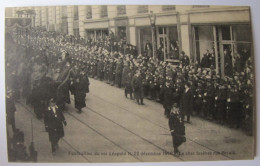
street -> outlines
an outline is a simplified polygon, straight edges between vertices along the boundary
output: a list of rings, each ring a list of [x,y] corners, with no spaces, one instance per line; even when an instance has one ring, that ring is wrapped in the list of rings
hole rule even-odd
[[[90,93],[87,94],[86,101],[86,106],[79,115],[74,107],[74,96],[71,96],[71,104],[66,106],[67,112],[64,113],[68,125],[64,127],[65,132],[65,136],[59,143],[59,148],[55,156],[52,155],[50,142],[42,120],[36,119],[31,106],[25,104],[24,98],[16,105],[17,110],[16,115],[16,127],[25,133],[25,143],[28,148],[32,139],[31,124],[31,118],[33,122],[33,131],[35,147],[38,152],[38,162],[148,162],[163,161],[168,162],[172,161],[213,160],[223,160],[246,159],[251,157],[253,152],[253,144],[254,138],[247,135],[240,130],[233,129],[196,117],[191,117],[192,124],[185,124],[187,141],[178,148],[183,153],[178,157],[173,155],[172,137],[171,137],[168,125],[168,121],[163,114],[164,110],[161,104],[146,99],[144,100],[145,106],[139,105],[133,100],[124,97],[124,90],[94,79],[90,79]]]

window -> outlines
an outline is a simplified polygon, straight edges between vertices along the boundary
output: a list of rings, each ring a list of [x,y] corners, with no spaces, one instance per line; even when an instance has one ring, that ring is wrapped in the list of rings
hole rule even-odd
[[[101,15],[101,18],[107,17],[108,15],[107,10],[107,6],[103,5],[102,7],[101,5],[101,13],[100,11]]]
[[[67,18],[67,7],[66,6],[62,6],[62,18]]]
[[[126,6],[124,5],[121,5],[117,6],[117,14],[120,15],[125,15],[126,13]]]
[[[86,17],[87,19],[91,19],[92,17],[92,7],[90,6],[86,6]]]
[[[53,7],[53,10],[54,22],[56,25],[56,7]]]
[[[136,11],[140,14],[144,13],[148,13],[148,5],[142,5],[138,6],[138,11]]]
[[[249,25],[203,25],[199,26],[193,26],[194,36],[194,48],[193,50],[195,55],[195,59],[201,67],[206,68],[212,67],[211,65],[215,67],[217,72],[221,75],[221,77],[227,76],[231,76],[235,72],[239,73],[243,71],[245,67],[245,63],[251,55],[252,43],[252,37],[251,30]],[[225,64],[228,59],[228,65]],[[230,56],[232,58],[227,58]],[[209,53],[207,53],[207,49]],[[208,56],[210,54],[212,56]]]
[[[195,58],[194,58],[197,63],[200,64],[204,54],[209,50],[211,53],[212,55],[214,50],[213,50],[215,42],[214,39],[214,35],[213,26],[208,26],[204,25],[206,26],[196,26],[194,27],[195,47]],[[212,65],[215,65],[214,62],[213,60]],[[208,67],[207,65],[206,67]]]
[[[74,6],[74,20],[78,20],[79,19],[78,10],[78,6]]]
[[[192,8],[209,8],[211,6],[209,5],[193,5]]]
[[[162,11],[172,11],[176,10],[176,6],[174,5],[163,5],[162,7]]]

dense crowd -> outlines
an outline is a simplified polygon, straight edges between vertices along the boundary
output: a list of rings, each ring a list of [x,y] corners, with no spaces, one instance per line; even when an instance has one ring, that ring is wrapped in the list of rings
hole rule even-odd
[[[177,57],[178,52],[174,51],[174,56],[179,58],[179,62],[177,65],[152,57],[151,49],[146,49],[142,54],[138,55],[136,47],[123,40],[117,41],[112,33],[102,39],[96,41],[89,39],[85,40],[56,32],[51,32],[36,28],[31,28],[29,34],[23,34],[18,36],[14,33],[9,36],[16,42],[18,52],[22,53],[18,56],[10,56],[6,57],[6,76],[8,88],[13,90],[15,99],[19,100],[20,88],[28,103],[34,105],[36,116],[41,119],[41,106],[44,107],[49,99],[54,95],[58,106],[65,107],[65,103],[70,103],[69,91],[75,95],[75,106],[81,113],[81,108],[85,107],[85,99],[89,84],[88,77],[98,79],[107,83],[113,86],[117,86],[125,89],[125,97],[129,97],[141,105],[145,104],[144,98],[162,103],[165,110],[165,117],[170,119],[170,113],[172,109],[179,109],[183,120],[187,115],[187,121],[191,123],[190,116],[198,116],[231,127],[242,128],[250,135],[252,135],[253,119],[253,91],[254,85],[253,62],[249,50],[243,49],[235,59],[234,65],[230,65],[229,61],[225,58],[226,66],[225,77],[223,78],[216,72],[214,52],[207,51],[203,56],[201,62],[192,63],[183,50]],[[224,50],[225,57],[230,57],[230,50]],[[49,82],[55,81],[51,87],[47,87]],[[185,95],[189,89],[189,99]]]

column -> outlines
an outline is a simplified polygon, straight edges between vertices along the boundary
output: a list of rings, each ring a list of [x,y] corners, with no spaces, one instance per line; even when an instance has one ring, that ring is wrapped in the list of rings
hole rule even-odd
[[[190,44],[189,33],[189,29],[188,25],[180,25],[181,39],[181,50],[184,51],[190,58]]]
[[[67,20],[68,18],[68,33],[69,35],[73,35],[73,6],[68,6],[67,8],[68,16]]]
[[[84,21],[86,17],[86,7],[81,5],[82,6],[78,6],[79,16],[79,31],[80,37],[81,37],[85,38],[85,34]]]
[[[129,34],[130,40],[130,44],[137,46],[136,45],[136,39],[137,41],[136,36],[136,30],[135,23],[134,19],[129,19],[129,30],[130,36]]]

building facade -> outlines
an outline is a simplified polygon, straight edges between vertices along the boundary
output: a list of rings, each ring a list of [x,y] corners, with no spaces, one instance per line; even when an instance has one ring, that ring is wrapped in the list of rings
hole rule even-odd
[[[184,51],[190,58],[192,63],[200,63],[202,57],[206,50],[210,50],[215,56],[215,66],[218,73],[224,74],[225,65],[224,61],[225,57],[224,50],[230,50],[233,58],[235,58],[235,55],[245,49],[252,53],[252,38],[250,14],[250,7],[214,6],[186,6],[164,5],[157,6],[151,5],[94,5],[90,6],[86,6],[61,6],[39,7],[31,7],[35,12],[34,20],[35,26],[44,26],[49,31],[56,31],[71,35],[78,36],[88,39],[97,40],[103,38],[112,31],[118,40],[124,39],[129,43],[136,46],[139,54],[144,53],[146,42],[155,42],[157,49],[162,49],[164,60],[171,60],[169,53],[174,50],[179,52]],[[154,35],[151,26],[151,10],[155,16],[155,26]],[[13,8],[13,18],[18,16],[16,11],[22,8]]]

